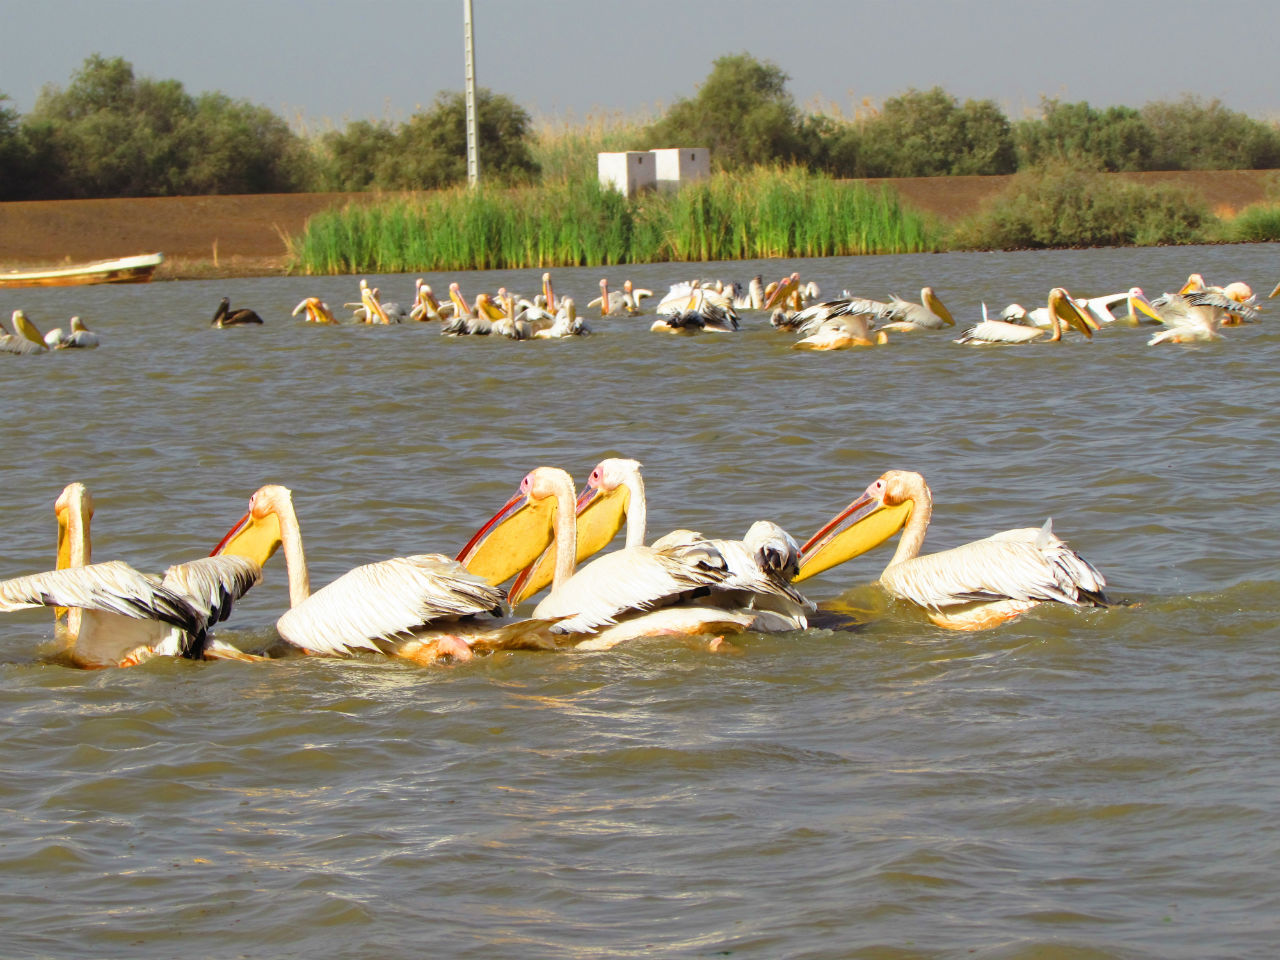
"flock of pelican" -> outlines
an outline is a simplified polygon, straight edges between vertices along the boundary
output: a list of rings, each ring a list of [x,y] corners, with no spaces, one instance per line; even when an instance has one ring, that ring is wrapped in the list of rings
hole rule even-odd
[[[90,534],[93,500],[82,483],[70,483],[56,500],[57,568],[0,582],[0,611],[53,606],[57,656],[83,667],[131,666],[158,656],[253,660],[266,659],[217,640],[210,631],[261,577],[273,555],[283,553],[290,607],[274,623],[279,638],[293,654],[340,657],[374,653],[425,663],[461,661],[496,650],[603,650],[643,637],[704,637],[712,650],[732,649],[724,634],[805,630],[822,614],[797,586],[809,578],[868,552],[901,531],[898,547],[876,583],[890,596],[945,629],[987,629],[1048,601],[1073,606],[1108,606],[1103,575],[1052,532],[1051,525],[1006,531],[946,552],[920,555],[932,513],[932,493],[921,474],[890,469],[802,545],[771,520],[755,521],[741,539],[714,539],[684,528],[649,540],[644,479],[638,461],[611,457],[595,466],[580,493],[566,470],[543,465],[527,473],[512,496],[453,557],[438,552],[396,557],[356,567],[313,593],[292,491],[280,485],[263,485],[249,500],[248,510],[208,555],[169,568],[161,577],[146,574],[121,561],[93,562]],[[514,617],[511,611],[545,590],[528,617]],[[625,525],[622,547],[602,553]]]
[[[855,296],[846,290],[838,299],[820,300],[816,283],[802,283],[797,272],[766,285],[758,274],[746,285],[714,280],[680,281],[657,300],[650,330],[672,334],[733,333],[742,328],[740,311],[768,312],[773,328],[798,335],[793,348],[824,351],[888,344],[891,333],[942,330],[957,322],[931,286],[922,287],[918,303],[893,295],[885,301]],[[1221,327],[1255,321],[1259,315],[1258,300],[1248,284],[1238,281],[1220,287],[1208,285],[1200,274],[1192,274],[1178,290],[1150,300],[1139,287],[1094,298],[1073,298],[1063,286],[1051,289],[1045,306],[1029,310],[1019,304],[1009,304],[994,318],[983,303],[982,320],[964,329],[954,342],[966,345],[1013,344],[1062,341],[1072,331],[1088,339],[1107,326],[1160,325],[1148,343],[1188,343],[1218,338]],[[450,284],[447,301],[439,302],[423,279],[418,278],[410,307],[381,300],[378,289],[361,280],[359,301],[346,304],[354,322],[386,324],[411,321],[437,321],[445,336],[496,335],[518,340],[569,337],[592,332],[585,317],[597,310],[600,317],[634,317],[646,312],[642,302],[653,294],[625,282],[621,290],[610,290],[607,279],[600,280],[600,294],[579,313],[573,297],[556,297],[549,272],[542,275],[542,291],[531,300],[500,288],[495,294],[479,293],[469,302],[456,282]],[[317,297],[307,297],[292,312],[312,323],[334,324],[340,322],[328,305]]]
[[[43,335],[21,308],[13,311],[11,319],[13,334],[0,327],[0,352],[17,355],[27,355],[45,353],[51,350],[74,348],[96,348],[99,344],[98,335],[88,329],[79,316],[72,316],[68,323],[69,330],[56,326]]]

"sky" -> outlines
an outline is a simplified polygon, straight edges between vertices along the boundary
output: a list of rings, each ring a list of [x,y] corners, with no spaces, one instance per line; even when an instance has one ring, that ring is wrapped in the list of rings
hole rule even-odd
[[[1263,119],[1280,120],[1280,62],[1270,40],[1280,34],[1280,4],[1257,0],[768,0],[473,0],[478,85],[509,96],[539,120],[579,122],[601,117],[652,118],[680,97],[693,96],[718,55],[746,53],[779,66],[789,77],[788,89],[801,109],[851,113],[865,102],[877,104],[910,88],[942,87],[957,98],[993,99],[1013,120],[1034,112],[1042,97],[1132,106],[1194,94]],[[0,90],[21,113],[29,112],[45,83],[63,87],[91,53],[129,60],[138,76],[179,80],[192,95],[212,90],[268,107],[299,129],[316,132],[359,119],[402,121],[446,90],[462,90],[464,78],[463,1],[457,0],[0,0]]]

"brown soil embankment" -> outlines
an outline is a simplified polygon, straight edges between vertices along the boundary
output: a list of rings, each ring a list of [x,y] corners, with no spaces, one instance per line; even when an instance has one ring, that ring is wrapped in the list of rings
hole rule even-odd
[[[308,217],[320,211],[351,202],[370,202],[376,195],[336,193],[185,197],[0,203],[0,269],[104,259],[146,252],[164,252],[167,261],[156,275],[161,278],[266,275],[282,272],[286,263],[285,237],[300,233]],[[1010,177],[965,177],[871,180],[866,183],[892,185],[905,203],[950,223],[977,211],[982,203],[1006,187]],[[1275,171],[1223,171],[1117,174],[1150,182],[1169,182],[1185,185],[1220,215],[1231,214],[1266,197],[1267,187],[1277,178]]]

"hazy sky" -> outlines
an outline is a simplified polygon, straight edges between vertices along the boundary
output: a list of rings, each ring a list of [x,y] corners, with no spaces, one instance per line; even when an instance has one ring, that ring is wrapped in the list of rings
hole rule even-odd
[[[695,91],[718,55],[745,52],[777,64],[790,76],[789,89],[802,108],[831,103],[847,113],[866,98],[877,102],[911,88],[941,86],[958,98],[993,98],[1012,118],[1036,107],[1041,95],[1105,105],[1133,105],[1192,93],[1266,119],[1280,119],[1280,61],[1272,46],[1280,25],[1280,5],[1269,0],[983,0],[634,0],[474,0],[478,83],[514,99],[538,118],[650,114]],[[180,80],[191,94],[214,90],[255,102],[314,129],[358,119],[404,119],[442,90],[463,86],[463,0],[0,0],[0,89],[22,113],[30,110],[43,84],[65,85],[89,53],[125,57],[143,77]]]

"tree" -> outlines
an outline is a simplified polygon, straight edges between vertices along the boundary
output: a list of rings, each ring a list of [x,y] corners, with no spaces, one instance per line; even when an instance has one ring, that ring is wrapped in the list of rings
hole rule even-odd
[[[807,160],[809,155],[794,102],[786,90],[787,75],[775,65],[761,62],[746,53],[719,57],[695,98],[678,100],[663,118],[649,128],[649,139],[653,147],[709,146],[714,164],[726,170],[757,164],[787,163]]]
[[[218,94],[188,95],[179,81],[136,78],[132,66],[120,57],[106,59],[96,54],[88,57],[65,90],[46,85],[23,131],[47,178],[38,188],[39,195],[50,197],[99,197],[168,195],[189,193],[270,192],[290,191],[305,186],[309,171],[306,148],[281,119],[264,108]]]
[[[993,101],[966,101],[963,106],[939,86],[926,91],[910,90],[898,97],[888,99],[878,115],[862,123],[857,153],[863,176],[882,177],[907,177],[1011,173],[1016,167],[1016,155],[1010,123]]]
[[[1055,99],[1041,99],[1041,117],[1022,121],[1017,127],[1016,136],[1021,167],[1038,167],[1056,161],[1084,162],[1088,167],[1111,172],[1152,170],[1153,137],[1150,128],[1136,109],[1117,106],[1098,111],[1084,101],[1065,104]]]
[[[1275,127],[1226,108],[1216,98],[1206,103],[1191,95],[1175,102],[1152,102],[1143,106],[1141,115],[1152,134],[1153,169],[1219,170],[1224,169],[1271,169],[1280,167],[1280,131]]]

